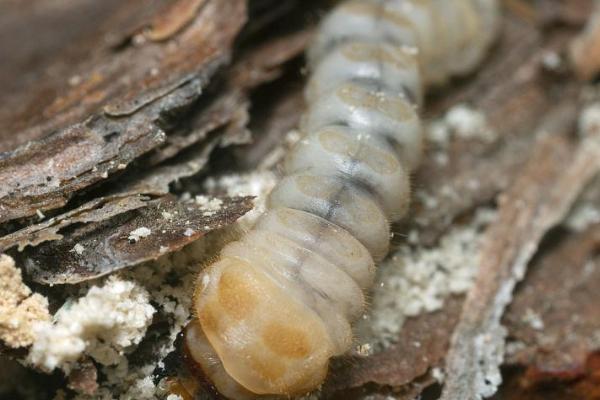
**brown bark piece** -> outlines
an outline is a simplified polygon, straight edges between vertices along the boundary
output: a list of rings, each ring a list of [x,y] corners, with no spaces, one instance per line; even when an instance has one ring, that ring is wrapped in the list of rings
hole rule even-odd
[[[128,266],[157,258],[166,253],[175,251],[196,240],[208,232],[231,223],[253,207],[251,198],[223,198],[221,207],[217,210],[206,210],[203,205],[193,201],[185,202],[178,201],[171,195],[147,202],[147,206],[118,214],[111,218],[74,227],[61,241],[43,243],[37,247],[25,249],[22,253],[15,253],[15,257],[34,281],[49,284],[72,284],[99,277]]]
[[[499,216],[486,233],[486,243],[482,251],[480,269],[473,287],[467,296],[459,324],[454,332],[446,364],[447,376],[442,397],[446,400],[461,398],[467,400],[489,396],[494,393],[501,380],[499,370],[503,357],[505,330],[499,323],[505,308],[511,300],[514,287],[523,277],[528,263],[548,230],[562,220],[587,182],[600,171],[600,131],[595,129],[587,134],[577,146],[563,136],[548,134],[537,143],[528,163],[512,186],[499,200]]]
[[[398,387],[409,384],[418,378],[426,374],[431,367],[438,365],[445,356],[449,342],[450,337],[448,333],[452,331],[458,319],[463,299],[458,297],[448,300],[446,307],[442,310],[434,313],[421,315],[407,320],[397,343],[384,351],[367,357],[354,357],[349,360],[340,360],[342,366],[335,369],[325,388],[326,392],[335,392],[360,387],[367,384],[372,383],[382,386]]]
[[[199,97],[208,80],[220,65],[228,60],[233,40],[245,21],[245,4],[242,0],[210,1],[187,28],[180,33],[176,43],[147,43],[127,47],[101,63],[93,55],[73,71],[83,81],[73,87],[53,88],[58,95],[50,105],[37,107],[29,116],[14,112],[0,120],[5,129],[21,140],[30,140],[55,132],[47,138],[4,155],[0,160],[0,179],[3,183],[0,193],[0,222],[33,215],[37,212],[61,207],[78,191],[107,178],[143,154],[160,145],[165,139],[165,133],[158,123],[162,115],[189,105]],[[37,100],[36,91],[32,90],[28,93]],[[4,146],[14,143],[9,140]]]
[[[527,366],[530,384],[554,379],[572,379],[583,373],[588,357],[594,352],[600,350],[600,309],[593,299],[598,297],[598,288],[600,288],[600,261],[597,256],[600,246],[600,225],[594,225],[582,233],[570,235],[555,248],[542,255],[540,259],[529,268],[526,284],[519,287],[504,318],[504,323],[509,330],[511,341],[518,343],[518,350],[508,355],[507,364]]]

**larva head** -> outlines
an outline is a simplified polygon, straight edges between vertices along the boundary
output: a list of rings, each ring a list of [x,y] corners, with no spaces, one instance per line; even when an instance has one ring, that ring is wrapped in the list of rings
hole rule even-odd
[[[329,359],[333,354],[333,346],[323,323],[314,312],[287,294],[261,269],[235,257],[224,257],[201,276],[195,293],[194,306],[199,323],[208,341],[221,361],[224,369],[230,377],[248,391],[257,394],[293,395],[313,390],[321,384],[327,372]],[[223,379],[214,373],[213,379],[218,388]]]

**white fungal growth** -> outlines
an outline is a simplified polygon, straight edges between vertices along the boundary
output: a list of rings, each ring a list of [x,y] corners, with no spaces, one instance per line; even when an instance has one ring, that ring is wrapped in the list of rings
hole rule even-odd
[[[101,364],[108,365],[119,359],[119,355],[140,342],[150,324],[155,310],[150,304],[148,294],[145,290],[134,283],[111,276],[102,287],[93,286],[84,297],[66,302],[54,316],[54,322],[41,322],[34,326],[35,340],[27,358],[30,363],[47,371],[51,371],[57,367],[69,372],[71,367],[83,354],[87,354]]]
[[[23,283],[21,271],[15,264],[14,260],[7,255],[0,254],[0,343],[11,348],[25,347],[31,345],[36,339],[33,328],[38,322],[50,320],[48,309],[48,300],[39,294],[33,293],[30,288]]]
[[[485,115],[481,112],[463,104],[452,107],[442,118],[431,122],[428,127],[427,132],[427,137],[429,142],[434,144],[438,147],[443,148],[447,147],[453,137],[457,138],[479,140],[485,142],[494,142],[497,138],[497,134],[488,124]]]
[[[253,209],[236,222],[244,227],[251,227],[256,221],[266,210],[266,203],[268,195],[276,184],[277,180],[276,174],[266,169],[265,171],[255,172],[243,175],[226,175],[216,179],[212,178],[207,179],[205,186],[206,190],[211,193],[216,193],[223,192],[229,196],[255,196]]]
[[[130,232],[128,239],[133,242],[138,242],[140,239],[148,236],[151,235],[151,231],[149,228],[145,227],[140,227]]]
[[[189,228],[187,228],[184,232],[184,236],[189,237],[190,237],[196,232],[193,229]]]
[[[477,270],[477,261],[481,243],[481,232],[495,217],[495,212],[490,209],[485,208],[478,210],[470,223],[454,227],[440,239],[438,245],[428,248],[404,244],[380,266],[372,298],[372,309],[365,319],[358,324],[357,331],[361,338],[376,343],[379,348],[389,345],[398,335],[406,318],[441,309],[446,298],[453,294],[459,294],[467,292],[471,286]]]
[[[86,248],[82,245],[78,243],[72,248],[72,250],[70,251],[74,252],[79,255],[82,255],[85,249]]]
[[[568,217],[565,221],[565,225],[572,230],[576,232],[581,232],[593,224],[600,223],[600,205],[584,202],[578,202]]]
[[[365,292],[372,286],[376,263],[385,257],[389,249],[390,223],[403,217],[407,211],[410,195],[409,176],[420,163],[423,141],[419,112],[425,86],[443,83],[450,77],[467,73],[481,60],[494,36],[498,10],[494,0],[350,0],[339,5],[323,21],[308,52],[310,76],[305,92],[308,108],[301,120],[300,130],[304,135],[288,154],[283,164],[283,179],[273,188],[266,203],[267,211],[241,240],[228,244],[221,253],[221,258],[204,271],[194,297],[195,320],[186,332],[186,344],[191,357],[224,395],[236,399],[253,398],[259,395],[297,395],[313,390],[321,384],[327,374],[330,358],[347,352],[352,346],[352,325],[365,311]],[[478,123],[470,113],[460,110],[449,117],[463,135],[475,135]]]
[[[211,198],[201,195],[195,196],[195,202],[200,206],[203,211],[203,216],[211,216],[215,214],[220,210],[223,203],[221,199],[215,198]]]

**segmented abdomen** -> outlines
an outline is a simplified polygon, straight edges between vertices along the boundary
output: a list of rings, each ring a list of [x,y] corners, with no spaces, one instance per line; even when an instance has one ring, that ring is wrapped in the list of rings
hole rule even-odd
[[[308,107],[300,126],[305,135],[290,153],[284,163],[284,177],[269,196],[269,210],[243,239],[225,246],[220,259],[200,275],[194,302],[197,320],[186,333],[187,349],[223,394],[235,398],[252,397],[256,394],[296,394],[312,390],[320,385],[326,375],[329,358],[347,352],[352,340],[351,322],[364,312],[364,292],[372,283],[375,263],[387,254],[390,236],[389,223],[402,217],[406,212],[410,195],[409,175],[419,163],[423,141],[418,112],[422,99],[424,86],[443,83],[449,76],[466,73],[479,62],[493,37],[497,16],[496,2],[492,0],[365,0],[345,2],[332,11],[322,24],[308,55],[311,76],[305,93]]]

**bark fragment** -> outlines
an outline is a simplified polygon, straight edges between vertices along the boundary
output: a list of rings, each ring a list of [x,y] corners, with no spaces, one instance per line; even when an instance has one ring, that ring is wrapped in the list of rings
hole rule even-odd
[[[218,210],[209,212],[194,201],[184,202],[177,201],[172,195],[147,202],[146,207],[130,210],[105,220],[95,221],[72,228],[68,235],[60,241],[44,243],[34,248],[30,248],[14,255],[24,267],[29,277],[37,282],[48,284],[73,284],[105,275],[128,266],[155,259],[168,252],[176,251],[212,230],[233,222],[252,207],[251,198],[224,198],[222,207]],[[143,233],[137,235],[131,234],[143,228]]]
[[[537,143],[529,161],[509,190],[499,198],[499,218],[491,225],[486,234],[486,243],[481,254],[480,269],[474,285],[467,297],[459,323],[453,335],[446,363],[447,378],[445,382],[442,399],[478,399],[493,395],[501,381],[499,367],[503,360],[506,330],[500,323],[503,312],[511,300],[514,287],[524,276],[528,263],[537,250],[544,235],[562,220],[584,187],[600,170],[600,132],[597,125],[589,131],[583,132],[584,136],[579,144],[573,144],[565,137],[551,131]]]

